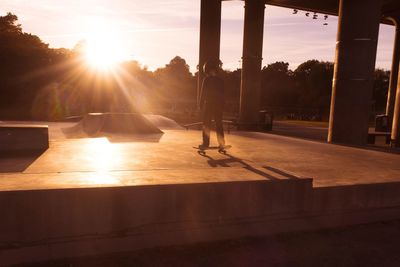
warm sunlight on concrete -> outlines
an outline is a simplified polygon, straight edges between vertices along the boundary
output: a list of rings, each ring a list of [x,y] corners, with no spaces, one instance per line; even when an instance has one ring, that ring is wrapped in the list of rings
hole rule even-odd
[[[93,138],[91,139],[87,139],[87,142],[84,143],[82,149],[87,152],[87,156],[89,161],[92,168],[98,172],[103,172],[111,170],[116,166],[118,162],[122,160],[117,146],[112,146],[109,142],[107,138]],[[103,175],[99,175],[97,179],[104,180],[108,180]]]
[[[111,185],[109,186],[116,185],[114,186],[120,185],[120,181],[117,177],[113,176],[110,172],[106,171],[96,171],[98,172],[91,173],[82,179],[82,183],[88,185],[99,185],[97,186],[104,185]]]

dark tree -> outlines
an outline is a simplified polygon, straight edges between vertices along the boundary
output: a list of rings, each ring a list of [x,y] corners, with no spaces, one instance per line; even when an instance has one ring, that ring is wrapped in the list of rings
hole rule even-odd
[[[333,63],[327,62],[321,62],[317,60],[310,60],[301,64],[294,72],[295,77],[300,94],[299,105],[305,107],[323,109],[329,108],[330,103],[330,99],[332,87],[333,69]]]
[[[44,70],[57,62],[60,58],[61,51],[49,49],[47,44],[43,43],[37,36],[27,33],[22,32],[21,25],[17,23],[18,19],[16,15],[9,13],[6,16],[0,17],[0,91],[2,96],[0,99],[1,111],[4,117],[9,117],[16,118],[20,117],[29,118],[32,104],[36,97],[40,88],[48,83],[53,82],[50,79],[54,77],[54,73],[50,72],[45,72]],[[12,110],[16,104],[18,105],[18,110]]]
[[[196,100],[196,88],[197,84],[195,79],[189,70],[189,66],[183,58],[176,56],[164,68],[160,68],[156,70],[154,74],[159,86],[158,87],[160,102],[165,104],[170,105],[176,108],[183,107],[188,107],[188,105],[192,105]]]
[[[296,106],[298,96],[296,91],[295,84],[293,78],[293,73],[288,68],[289,64],[284,62],[277,62],[270,64],[262,69],[262,97],[261,99],[263,107],[292,107]]]
[[[388,89],[389,83],[390,71],[386,71],[381,69],[376,69],[374,75],[373,100],[373,111],[377,113],[385,113],[387,99]]]

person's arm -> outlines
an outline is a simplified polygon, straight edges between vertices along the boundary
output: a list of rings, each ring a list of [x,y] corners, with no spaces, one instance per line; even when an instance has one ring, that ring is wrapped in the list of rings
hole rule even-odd
[[[226,90],[224,81],[221,79],[221,92],[222,96],[221,97],[222,99],[221,100],[223,106],[225,102],[225,98]]]
[[[205,78],[204,77],[201,88],[200,98],[199,107],[201,111],[203,108],[206,96],[204,95],[206,95],[207,83],[207,79]]]

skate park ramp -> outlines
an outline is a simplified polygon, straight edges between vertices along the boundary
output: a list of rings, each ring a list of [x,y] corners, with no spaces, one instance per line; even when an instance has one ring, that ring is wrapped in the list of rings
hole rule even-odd
[[[159,135],[164,133],[161,130],[142,114],[138,113],[88,113],[74,126],[61,129],[67,138],[77,138],[92,137],[114,135],[112,134],[121,135]]]
[[[157,127],[162,130],[183,130],[184,128],[175,121],[171,119],[161,115],[150,114],[146,114],[143,116],[151,122],[151,123]]]

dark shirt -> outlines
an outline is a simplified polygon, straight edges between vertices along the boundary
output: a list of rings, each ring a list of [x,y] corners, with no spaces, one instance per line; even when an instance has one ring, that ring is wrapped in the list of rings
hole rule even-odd
[[[224,83],[222,79],[220,77],[216,76],[208,76],[204,78],[202,85],[201,95],[200,102],[200,107],[204,109],[204,106],[209,107],[218,107],[223,108],[224,100]]]

